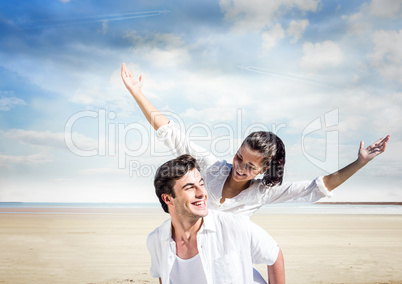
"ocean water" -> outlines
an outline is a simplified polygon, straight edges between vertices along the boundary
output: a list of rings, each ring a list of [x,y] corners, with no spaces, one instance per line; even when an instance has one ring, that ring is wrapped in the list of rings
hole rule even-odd
[[[153,208],[160,208],[160,205],[156,203],[71,203],[29,202],[0,202],[0,214],[4,213],[13,214],[23,213],[38,214],[38,213],[43,214],[102,214],[125,213],[135,213],[136,209]]]
[[[0,213],[45,213],[50,214],[54,213],[61,214],[80,214],[84,213],[88,214],[109,213],[113,213],[117,212],[124,213],[134,213],[136,209],[158,209],[162,210],[159,203],[41,203],[19,202],[0,202]],[[278,204],[271,204],[263,206],[257,213],[282,214],[402,214],[402,205],[380,204],[325,204],[303,203],[282,203]]]
[[[263,206],[258,212],[262,213],[279,214],[402,214],[402,205],[380,204],[325,204],[303,203],[282,203],[280,204],[272,204]]]
[[[156,208],[160,206],[159,203],[63,203],[41,202],[0,202],[0,208]]]

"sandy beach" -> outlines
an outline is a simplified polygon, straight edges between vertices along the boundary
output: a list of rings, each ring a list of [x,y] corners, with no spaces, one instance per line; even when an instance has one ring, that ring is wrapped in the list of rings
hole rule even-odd
[[[150,259],[145,244],[147,234],[169,217],[159,209],[133,209],[129,212],[122,212],[102,214],[52,214],[36,213],[0,214],[0,283],[159,283],[149,275]],[[270,233],[280,245],[285,255],[287,283],[402,283],[402,215],[366,215],[352,214],[348,215],[334,214],[323,215],[315,214],[275,214],[257,213],[251,219]],[[266,277],[266,266],[257,266],[262,275]]]

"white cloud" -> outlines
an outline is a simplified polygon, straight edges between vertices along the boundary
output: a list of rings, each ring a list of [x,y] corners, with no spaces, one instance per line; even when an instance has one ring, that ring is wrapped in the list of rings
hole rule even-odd
[[[349,113],[351,114],[346,114],[342,119],[339,124],[339,130],[343,133],[355,133],[364,127],[368,127],[367,126],[370,122],[368,117],[366,116],[368,115],[361,114],[357,114]]]
[[[357,13],[353,14],[349,16],[342,16],[342,19],[346,20],[346,21],[348,25],[348,32],[354,34],[363,34],[367,31],[369,31],[372,25],[372,23],[368,20],[365,12],[364,9],[363,10]]]
[[[80,89],[82,94],[87,89],[92,89],[97,86],[104,91],[98,94],[99,101],[103,101],[103,98],[108,97],[112,94],[107,93],[105,97],[105,91],[109,91],[109,83],[107,79],[110,73],[110,63],[106,62],[101,66],[95,68],[90,64],[86,65],[87,68],[77,67],[78,65],[73,63],[75,59],[85,65],[86,60],[93,62],[92,58],[99,55],[107,61],[111,58],[115,58],[119,56],[114,50],[102,47],[98,49],[92,45],[88,45],[71,43],[70,50],[75,51],[64,54],[62,59],[48,58],[50,60],[43,60],[44,57],[26,56],[16,54],[13,59],[6,53],[0,52],[0,61],[3,67],[7,69],[9,72],[13,72],[26,79],[32,84],[43,91],[48,91],[53,94],[58,98],[61,94],[63,100],[67,98],[72,101],[71,97]],[[38,96],[33,96],[34,101]],[[15,62],[19,63],[17,68]],[[77,99],[76,95],[74,99]]]
[[[402,9],[402,0],[373,0],[369,3],[364,3],[360,6],[360,10],[354,14],[348,15],[343,15],[342,19],[346,20],[348,27],[348,31],[353,34],[363,35],[373,32],[371,31],[384,23],[384,18],[388,18],[391,19],[396,18],[401,15]]]
[[[262,33],[263,48],[266,50],[268,50],[275,46],[279,40],[280,42],[280,40],[285,37],[285,33],[282,27],[278,22],[277,24],[269,30]]]
[[[367,31],[371,29],[370,28],[372,24],[370,21],[365,20],[366,16],[366,13],[362,11],[359,12],[351,15],[343,15],[341,18],[347,23],[348,31],[349,33],[358,35],[360,34],[364,34],[366,30]]]
[[[180,116],[185,119],[194,119],[205,122],[220,122],[233,121],[236,117],[236,107],[229,107],[219,106],[217,107],[212,107],[200,109],[190,108],[181,113]]]
[[[179,65],[183,65],[189,62],[190,58],[191,58],[186,47],[179,47],[177,48],[163,49],[157,48],[153,48],[146,53],[146,58],[155,65],[159,67],[173,67]]]
[[[304,69],[313,72],[330,67],[336,66],[343,62],[343,52],[339,46],[335,43],[328,40],[321,43],[314,44],[310,42],[306,42],[303,46],[303,50],[304,56],[303,56],[301,64]]]
[[[376,117],[372,122],[373,128],[380,132],[380,135],[384,135],[402,132],[402,126],[400,122],[402,119],[402,93],[401,92],[397,93],[387,94],[377,99],[375,104],[377,107],[376,111],[378,113]]]
[[[314,12],[317,10],[319,1],[311,0],[284,0],[274,1],[254,0],[250,1],[236,0],[220,0],[220,6],[226,20],[233,23],[233,29],[238,32],[257,32],[271,26],[279,16],[296,8],[302,12],[310,11]]]
[[[52,158],[47,154],[34,154],[30,155],[0,155],[0,167],[4,167],[9,165],[12,164],[39,164],[52,162]]]
[[[353,83],[357,83],[359,81],[360,77],[358,74],[354,74],[353,77],[353,81],[352,79]]]
[[[135,32],[132,32],[126,36],[126,37],[132,40],[134,47],[133,51],[136,53],[141,53],[144,58],[149,62],[156,66],[161,67],[173,67],[179,65],[183,65],[189,62],[191,59],[188,48],[180,37],[174,34],[160,33],[153,34],[152,36],[148,36],[144,37],[140,36]]]
[[[111,175],[122,174],[127,175],[127,171],[125,169],[123,170],[115,167],[113,168],[98,168],[86,169],[79,171],[79,174],[90,175],[98,175],[113,174]]]
[[[293,43],[297,42],[301,37],[309,23],[309,21],[305,19],[306,20],[296,21],[292,20],[287,30],[287,33],[293,37],[291,41]]]
[[[0,111],[8,111],[17,105],[24,105],[26,104],[25,101],[19,98],[15,97],[0,97]],[[0,93],[2,93],[1,91]]]
[[[402,83],[402,48],[401,50],[402,42],[402,29],[398,31],[389,31],[381,30],[374,33],[372,37],[374,45],[375,43],[374,52],[370,56],[372,65],[379,70],[382,75],[386,78],[390,80],[396,80]]]
[[[80,88],[76,90],[74,94],[69,100],[72,102],[80,104],[88,105],[92,105],[94,104],[99,105],[99,102],[104,102],[107,97],[109,96],[105,96],[103,92],[98,88],[96,87],[92,87],[94,88],[86,89],[82,89]]]
[[[152,45],[156,45],[170,47],[175,47],[184,45],[184,41],[178,35],[170,33],[157,33],[155,34],[154,34],[149,43]]]
[[[35,146],[48,146],[57,148],[61,148],[64,144],[64,133],[53,133],[49,131],[35,131],[19,129],[11,129],[2,133],[2,136],[11,139],[27,144]]]
[[[74,103],[79,104],[104,108],[119,112],[119,114],[123,114],[122,110],[132,112],[135,105],[131,103],[132,99],[125,87],[120,74],[120,68],[118,67],[113,70],[108,80],[105,80],[100,83],[99,78],[92,78],[88,75],[88,79],[84,82],[74,91],[72,96],[70,96],[68,100]],[[137,65],[131,64],[127,64],[132,73],[137,72],[142,69]],[[143,78],[145,87],[148,85],[147,80],[149,80],[149,76],[145,76],[148,74],[143,74]],[[132,75],[139,76],[135,74]]]
[[[20,129],[13,129],[6,131],[0,131],[2,137],[10,139],[12,143],[20,142],[31,146],[38,147],[48,147],[62,149],[67,149],[65,142],[65,133],[61,132],[57,133],[49,131],[36,131]],[[75,132],[71,134],[72,136],[72,140],[77,147],[81,149],[93,149],[98,147],[98,142],[93,139],[79,133]]]
[[[344,18],[349,20],[350,22],[354,22],[361,21],[363,19],[364,15],[362,12],[357,12],[359,13],[355,13],[349,16],[344,16]]]
[[[225,111],[232,113],[238,108],[242,106],[244,107],[251,104],[253,99],[248,94],[253,93],[250,89],[250,82],[242,78],[237,75],[225,74],[219,71],[211,70],[201,70],[201,71],[182,74],[183,78],[187,78],[183,84],[183,92],[192,105],[208,106],[206,108],[212,111],[220,109],[220,116],[225,116]],[[210,106],[212,102],[213,107]],[[214,118],[217,115],[213,115]]]
[[[360,132],[364,129],[370,129],[370,133],[377,133],[378,137],[388,135],[386,134],[400,133],[402,129],[400,122],[402,119],[401,111],[402,101],[402,94],[397,92],[391,93],[385,93],[380,95],[365,91],[353,90],[345,91],[343,102],[345,103],[341,103],[340,113],[341,117],[339,125],[339,129],[344,137],[352,138],[356,137],[356,133]]]
[[[369,6],[370,13],[376,16],[387,18],[394,18],[401,15],[402,9],[402,1],[400,0],[372,0]]]
[[[103,20],[102,23],[102,34],[106,34],[108,30],[108,20]]]

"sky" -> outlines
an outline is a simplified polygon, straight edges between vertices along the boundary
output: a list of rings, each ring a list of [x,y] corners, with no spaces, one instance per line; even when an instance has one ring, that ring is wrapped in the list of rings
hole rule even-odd
[[[307,0],[247,1],[232,0],[210,1],[46,0],[0,1],[0,202],[158,202],[153,190],[153,176],[158,166],[173,157],[155,136],[136,103],[125,88],[120,77],[120,66],[124,61],[135,76],[143,75],[143,91],[150,101],[196,143],[211,151],[219,158],[231,162],[241,140],[254,130],[269,130],[281,137],[286,146],[286,160],[285,181],[311,180],[334,171],[356,160],[360,141],[364,141],[366,146],[387,135],[391,135],[386,151],[368,164],[336,190],[332,198],[322,201],[402,201],[402,124],[402,0],[340,1]]]

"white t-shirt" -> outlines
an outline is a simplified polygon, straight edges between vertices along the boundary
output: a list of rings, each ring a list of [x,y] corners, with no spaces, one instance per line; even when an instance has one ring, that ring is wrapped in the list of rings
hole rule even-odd
[[[260,264],[273,265],[278,257],[279,251],[278,245],[268,233],[260,227],[255,224],[247,217],[211,210],[210,209],[208,215],[203,218],[203,223],[197,234],[197,246],[203,270],[208,283],[231,283],[236,284],[253,283],[253,264]],[[163,283],[170,283],[171,279],[171,273],[176,260],[176,244],[172,238],[171,225],[171,220],[169,219],[151,233],[149,235],[147,239],[147,247],[151,256],[151,268],[150,272],[152,277],[161,278]]]
[[[181,259],[176,254],[176,259],[171,271],[170,278],[170,283],[173,284],[189,284],[187,283],[196,284],[206,284],[207,282],[201,261],[200,254],[199,254],[190,259]]]
[[[187,137],[175,128],[174,124],[172,121],[157,130],[156,135],[167,146],[173,155],[177,156],[185,154],[189,154],[196,158],[201,168],[201,174],[205,181],[205,185],[208,192],[208,208],[223,211],[250,216],[262,206],[266,204],[274,203],[295,202],[314,202],[326,196],[331,196],[331,192],[328,191],[323,182],[322,177],[318,177],[312,181],[286,182],[279,185],[271,186],[267,186],[262,183],[261,179],[256,179],[252,180],[249,188],[242,191],[236,196],[232,198],[228,198],[221,204],[223,186],[230,172],[232,165],[224,160],[220,161],[214,155],[203,148],[189,141]]]

